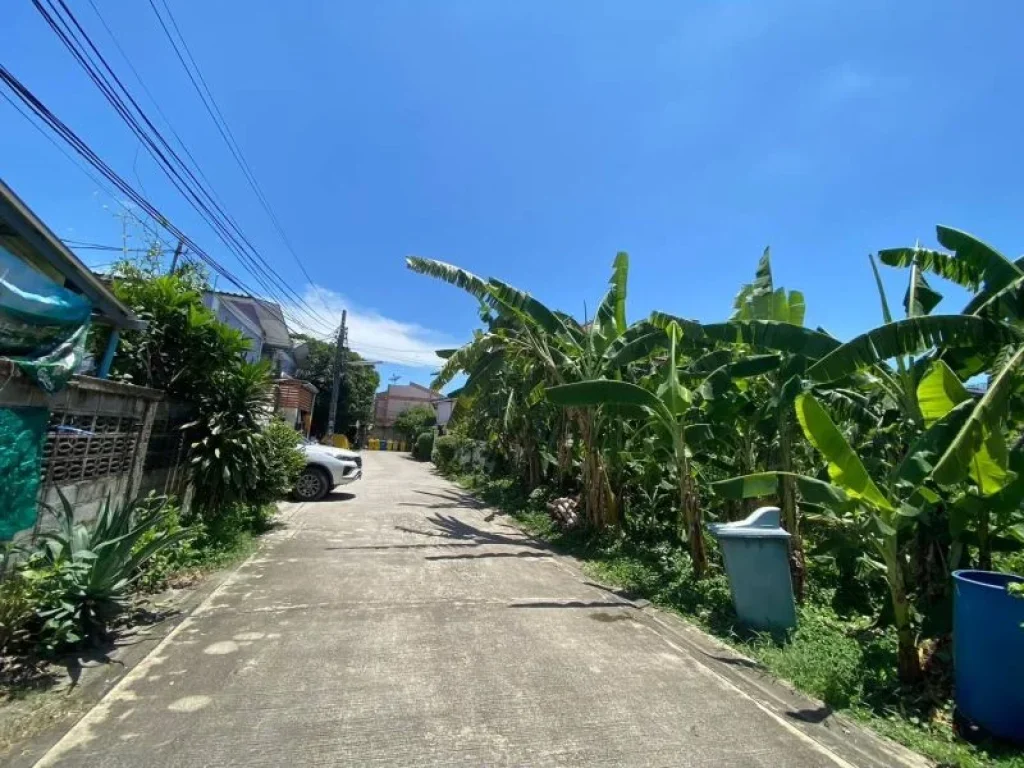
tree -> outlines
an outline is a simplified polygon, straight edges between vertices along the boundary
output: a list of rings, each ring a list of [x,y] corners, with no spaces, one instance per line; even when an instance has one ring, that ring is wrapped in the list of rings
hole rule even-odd
[[[353,365],[364,359],[355,352],[346,348],[342,353],[346,363],[339,392],[335,432],[354,438],[357,422],[365,425],[372,420],[374,395],[380,383],[379,374],[372,365]],[[311,434],[321,435],[326,432],[330,406],[330,395],[333,383],[336,344],[323,341],[302,335],[295,335],[295,339],[307,344],[308,354],[306,361],[295,373],[296,378],[310,381],[319,391],[314,406],[311,422]]]
[[[424,405],[416,405],[400,413],[396,419],[394,425],[395,430],[409,442],[413,442],[422,432],[436,424],[436,413],[431,407]]]

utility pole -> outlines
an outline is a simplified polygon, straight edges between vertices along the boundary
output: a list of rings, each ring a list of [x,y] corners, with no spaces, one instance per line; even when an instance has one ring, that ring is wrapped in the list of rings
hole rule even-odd
[[[340,386],[345,364],[344,348],[346,341],[346,332],[347,310],[343,310],[338,336],[334,366],[334,371],[329,410],[329,416],[327,430],[327,439],[329,443],[333,443],[333,439],[337,412],[337,400],[340,393]]]
[[[169,274],[173,274],[176,268],[183,251],[184,243],[182,239],[179,239],[170,265]]]

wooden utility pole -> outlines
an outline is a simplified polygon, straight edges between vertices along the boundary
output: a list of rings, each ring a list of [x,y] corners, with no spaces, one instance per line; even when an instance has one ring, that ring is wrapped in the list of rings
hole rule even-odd
[[[327,429],[327,442],[333,442],[337,411],[337,400],[340,393],[340,386],[345,364],[344,348],[346,341],[346,332],[347,310],[343,310],[337,341],[332,388]]]

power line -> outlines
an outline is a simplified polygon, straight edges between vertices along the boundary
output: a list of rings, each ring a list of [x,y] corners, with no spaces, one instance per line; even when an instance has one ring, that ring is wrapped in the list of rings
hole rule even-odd
[[[153,0],[148,1],[189,79],[243,174],[252,190],[284,243],[309,283],[315,284],[288,238],[234,136],[187,43],[166,1],[160,1],[172,26],[177,34],[186,55],[203,87],[200,89]]]
[[[213,258],[193,240],[173,224],[154,206],[142,196],[107,164],[69,127],[50,110],[2,64],[0,64],[0,78],[23,103],[29,108],[80,155],[123,194],[173,235],[184,241],[208,266],[244,292],[250,293],[244,282]]]
[[[56,0],[64,12],[58,11],[51,0],[47,0],[53,16],[44,8],[39,0],[33,0],[33,4],[125,123],[140,140],[171,182],[235,255],[264,291],[277,299],[281,291],[315,317],[315,312],[271,267],[206,187],[201,182],[150,120],[66,5],[64,0]],[[93,57],[97,59],[113,81],[103,74]],[[131,109],[118,94],[118,89],[128,99]],[[85,46],[93,52],[91,56]]]

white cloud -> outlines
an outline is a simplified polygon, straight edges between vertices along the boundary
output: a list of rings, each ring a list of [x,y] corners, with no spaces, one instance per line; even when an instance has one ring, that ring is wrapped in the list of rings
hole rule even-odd
[[[312,311],[298,304],[284,305],[283,309],[293,331],[308,333],[312,330],[317,336],[325,337],[335,334],[340,326],[342,311],[347,309],[348,343],[351,348],[367,359],[411,367],[437,369],[441,363],[434,350],[457,346],[461,343],[442,333],[416,324],[403,322],[387,317],[372,309],[361,307],[340,294],[329,289],[314,285],[307,288],[302,298]]]

